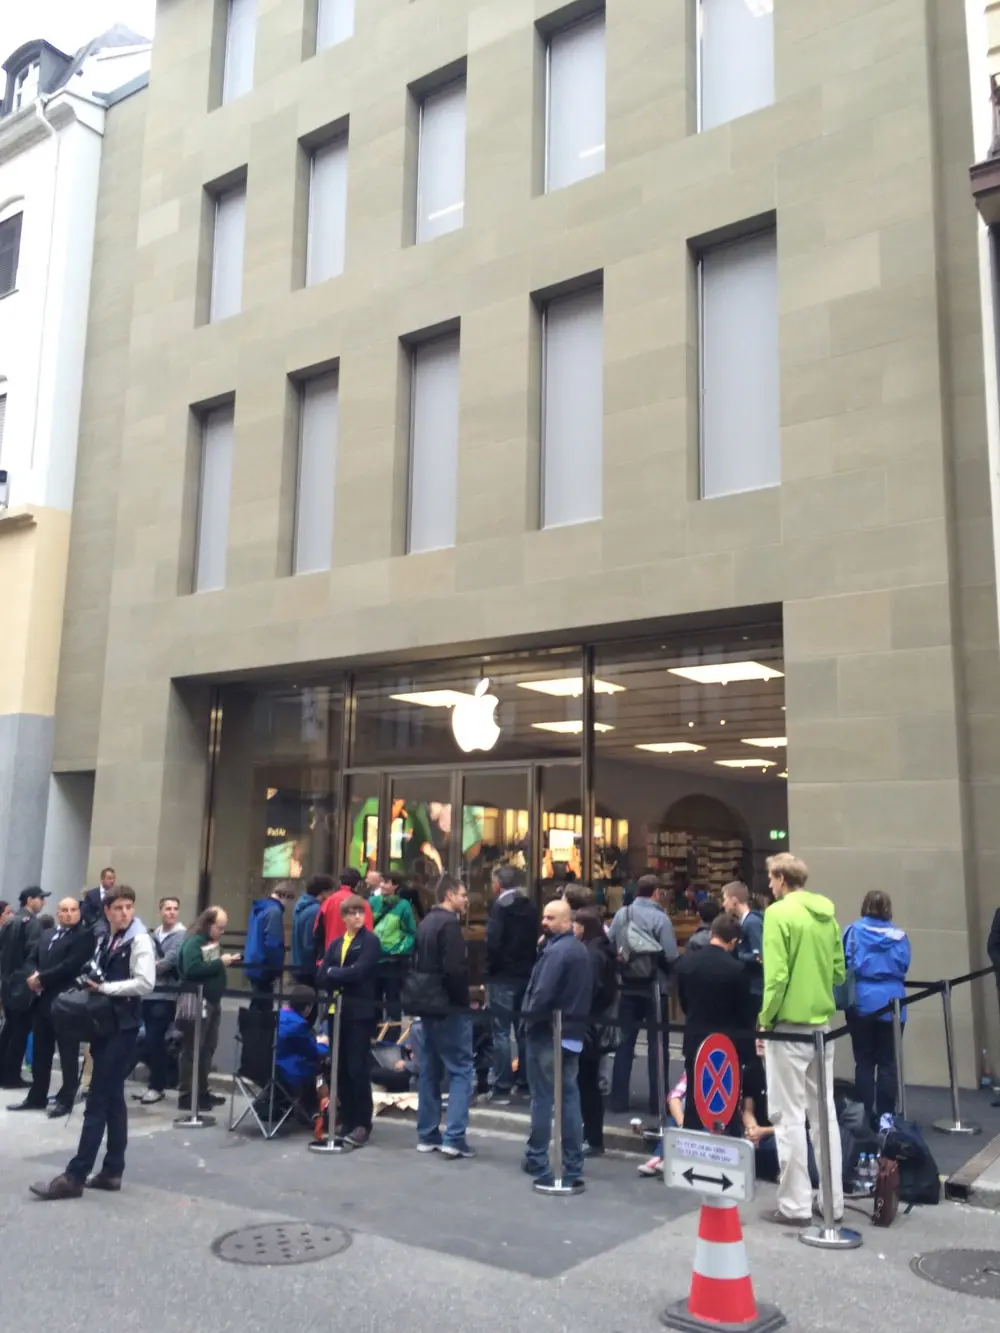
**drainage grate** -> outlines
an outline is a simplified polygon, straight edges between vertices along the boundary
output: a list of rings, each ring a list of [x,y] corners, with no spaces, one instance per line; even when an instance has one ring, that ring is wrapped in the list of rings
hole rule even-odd
[[[351,1244],[351,1236],[345,1229],[333,1224],[289,1223],[270,1223],[247,1227],[225,1234],[214,1241],[211,1248],[218,1258],[228,1262],[262,1266],[289,1266],[326,1259],[344,1251]]]
[[[978,1250],[942,1250],[918,1256],[911,1262],[911,1267],[918,1276],[949,1290],[983,1298],[1000,1300],[1000,1251]]]

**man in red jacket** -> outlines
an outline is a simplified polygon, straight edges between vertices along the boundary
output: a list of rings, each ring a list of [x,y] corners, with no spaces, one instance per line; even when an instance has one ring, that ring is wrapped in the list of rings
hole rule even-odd
[[[339,880],[340,887],[325,900],[316,916],[315,931],[318,943],[317,956],[323,958],[334,940],[343,937],[345,929],[341,913],[341,906],[348,897],[358,894],[361,877],[355,868],[346,868],[340,873]],[[370,905],[365,901],[364,926],[370,931],[374,929],[373,917]]]

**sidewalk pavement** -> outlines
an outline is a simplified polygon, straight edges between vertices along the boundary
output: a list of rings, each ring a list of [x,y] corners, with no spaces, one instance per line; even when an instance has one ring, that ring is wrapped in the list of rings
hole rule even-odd
[[[588,1163],[588,1192],[576,1199],[536,1196],[518,1166],[524,1143],[513,1137],[473,1135],[479,1159],[460,1163],[415,1153],[413,1124],[378,1121],[369,1147],[337,1158],[315,1158],[301,1134],[266,1143],[257,1136],[227,1134],[223,1125],[196,1132],[172,1128],[170,1103],[133,1110],[127,1173],[123,1193],[48,1205],[31,1200],[26,1186],[61,1169],[74,1145],[80,1124],[0,1111],[0,1246],[5,1274],[24,1274],[17,1296],[18,1324],[83,1333],[113,1305],[116,1327],[147,1333],[188,1333],[194,1321],[203,1333],[269,1333],[292,1322],[298,1333],[327,1333],[331,1325],[351,1333],[440,1333],[441,1328],[482,1333],[656,1333],[661,1310],[688,1291],[697,1223],[697,1200],[636,1176],[634,1161],[613,1155]],[[944,1247],[998,1248],[1000,1219],[985,1211],[949,1204],[918,1210],[883,1232],[857,1217],[865,1246],[856,1252],[831,1253],[806,1249],[790,1231],[761,1222],[759,1212],[773,1203],[773,1190],[763,1186],[756,1202],[741,1209],[757,1298],[779,1305],[792,1333],[934,1333],[961,1326],[964,1333],[996,1333],[998,1303],[950,1293],[916,1278],[909,1265],[915,1254]],[[351,1247],[335,1258],[297,1267],[252,1268],[220,1262],[210,1243],[235,1228],[271,1220],[332,1222],[348,1229]],[[0,1305],[14,1298],[5,1283]]]

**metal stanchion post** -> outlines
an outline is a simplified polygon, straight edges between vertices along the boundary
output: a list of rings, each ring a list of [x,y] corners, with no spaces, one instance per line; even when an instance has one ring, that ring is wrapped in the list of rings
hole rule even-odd
[[[555,1010],[553,1017],[554,1099],[554,1120],[552,1140],[552,1153],[554,1160],[553,1176],[536,1180],[533,1185],[534,1190],[542,1194],[571,1195],[583,1193],[586,1185],[580,1179],[564,1180],[562,1175],[563,1145],[562,1120],[563,1106],[563,1057],[562,1048],[563,1016],[561,1010]]]
[[[200,1082],[201,1031],[204,1001],[203,996],[203,987],[199,983],[196,993],[197,999],[193,1037],[191,1096],[191,1109],[189,1114],[177,1117],[174,1122],[176,1127],[195,1129],[214,1126],[216,1117],[209,1115],[202,1115],[200,1110],[202,1094]]]
[[[901,1001],[897,998],[892,1001],[892,1019],[894,1055],[897,1077],[896,1113],[906,1119],[906,1097],[905,1074],[902,1039],[903,1034],[902,1030]]]
[[[664,1048],[663,1002],[660,980],[658,976],[654,981],[654,1032],[656,1043],[656,1079],[657,1085],[655,1093],[658,1107],[658,1122],[660,1134],[660,1141],[662,1145],[666,1128],[665,1117],[666,1087],[666,1074]]]
[[[959,1135],[978,1135],[982,1129],[977,1123],[961,1121],[959,1097],[958,1074],[954,1051],[954,1040],[950,981],[944,981],[942,992],[942,998],[952,1113],[951,1120],[942,1119],[934,1122],[934,1128],[943,1133]]]
[[[337,1109],[337,1089],[339,1065],[339,1049],[343,1002],[339,993],[330,998],[336,1005],[329,1025],[330,1037],[330,1088],[328,1133],[325,1140],[310,1142],[307,1146],[310,1152],[327,1154],[338,1154],[351,1150],[343,1139],[336,1136],[335,1132]]]
[[[862,1238],[859,1232],[844,1227],[835,1219],[833,1203],[831,1148],[831,1129],[829,1109],[829,1090],[826,1063],[826,1035],[822,1030],[814,1033],[815,1057],[817,1068],[818,1114],[821,1144],[820,1163],[820,1176],[822,1189],[823,1225],[809,1227],[799,1232],[798,1239],[810,1247],[833,1249],[853,1249],[861,1246]]]

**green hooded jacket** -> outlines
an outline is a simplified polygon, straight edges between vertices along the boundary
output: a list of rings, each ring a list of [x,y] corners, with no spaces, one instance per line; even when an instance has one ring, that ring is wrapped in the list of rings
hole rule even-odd
[[[759,1020],[761,1028],[770,1029],[780,1022],[820,1026],[827,1024],[835,1011],[833,988],[845,980],[845,962],[841,935],[833,903],[822,895],[801,889],[788,892],[785,897],[768,907],[764,914],[763,943],[764,992]]]

